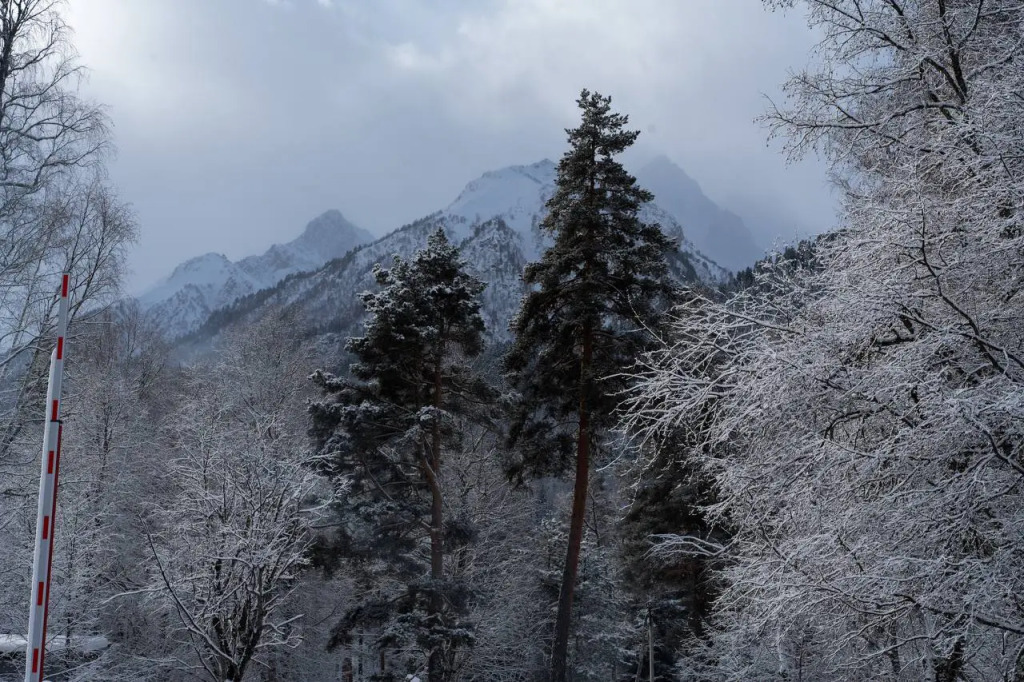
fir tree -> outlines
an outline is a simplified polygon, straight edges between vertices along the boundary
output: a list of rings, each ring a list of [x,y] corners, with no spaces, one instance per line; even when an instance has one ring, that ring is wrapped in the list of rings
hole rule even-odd
[[[346,495],[342,551],[348,558],[386,565],[388,576],[374,576],[376,584],[400,585],[398,593],[381,594],[350,611],[337,630],[335,640],[342,643],[353,627],[389,624],[380,640],[381,647],[399,643],[407,632],[428,655],[428,674],[431,682],[450,679],[449,665],[456,647],[472,643],[472,630],[458,619],[467,598],[460,586],[445,578],[444,555],[446,547],[466,539],[469,533],[445,521],[441,477],[444,447],[457,447],[459,418],[480,414],[492,397],[492,391],[472,370],[467,361],[482,352],[484,327],[479,310],[479,296],[485,286],[466,272],[459,253],[440,229],[430,236],[426,247],[407,262],[397,257],[390,271],[377,266],[374,272],[381,291],[361,295],[369,317],[363,337],[350,339],[347,348],[355,357],[348,379],[317,372],[313,378],[328,396],[311,406],[313,434],[319,446],[318,463],[329,476],[348,478],[351,486]],[[429,537],[429,569],[418,560],[416,549],[422,542],[425,528]]]
[[[516,476],[558,474],[569,471],[575,449],[575,481],[567,551],[560,590],[551,657],[551,680],[561,682],[566,679],[566,662],[574,588],[576,584],[593,445],[601,445],[601,434],[613,423],[619,374],[649,342],[648,328],[658,322],[659,304],[671,293],[665,257],[672,245],[657,225],[646,224],[637,217],[641,205],[653,199],[614,158],[634,142],[639,132],[626,130],[627,116],[610,112],[610,98],[583,89],[578,104],[582,112],[581,126],[567,131],[570,147],[559,163],[556,190],[547,205],[548,213],[541,226],[553,235],[554,242],[538,262],[528,265],[523,276],[529,290],[511,327],[517,337],[506,358],[507,374],[522,398],[510,434],[522,454],[512,473]]]

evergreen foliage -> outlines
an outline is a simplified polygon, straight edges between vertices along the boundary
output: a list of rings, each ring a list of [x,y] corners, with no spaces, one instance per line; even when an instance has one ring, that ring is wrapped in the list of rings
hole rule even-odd
[[[637,609],[643,610],[653,631],[655,679],[673,680],[678,660],[706,647],[705,638],[715,600],[720,589],[720,573],[724,563],[722,555],[705,549],[725,545],[730,537],[728,524],[711,520],[706,510],[717,501],[713,480],[699,463],[712,451],[725,458],[731,455],[729,443],[708,444],[697,435],[718,420],[717,403],[712,399],[686,422],[678,423],[642,440],[639,457],[624,468],[633,472],[632,497],[620,527],[623,542],[624,588],[633,594]],[[681,324],[689,307],[700,308],[709,298],[724,299],[718,292],[689,290],[678,299],[680,304],[675,310],[676,325]],[[621,406],[637,432],[645,413],[629,401]],[[700,369],[710,374],[719,371],[720,359],[712,356],[703,358]],[[643,670],[649,671],[651,653],[647,649],[640,663]],[[771,267],[777,260],[767,259],[755,266],[759,269]],[[678,540],[691,544],[688,551],[679,551]]]
[[[483,418],[494,393],[468,363],[482,351],[484,326],[479,311],[479,296],[485,285],[467,273],[457,250],[440,229],[430,236],[426,247],[408,262],[397,257],[390,271],[379,267],[374,272],[381,291],[361,295],[369,317],[363,337],[349,339],[348,350],[356,358],[346,379],[317,371],[312,379],[326,393],[324,400],[311,404],[312,434],[318,446],[317,466],[328,476],[346,481],[349,486],[344,496],[340,548],[347,559],[362,569],[368,597],[348,611],[335,631],[335,643],[344,643],[355,627],[378,627],[380,648],[405,647],[413,643],[429,656],[430,681],[451,679],[448,664],[457,648],[473,643],[472,628],[462,619],[468,595],[444,568],[444,552],[471,539],[471,531],[443,519],[441,476],[444,449],[458,446],[461,419]],[[425,539],[429,544],[429,562],[421,556]]]
[[[505,359],[508,377],[521,396],[511,428],[511,440],[519,446],[520,458],[510,470],[514,477],[565,473],[570,468],[575,444],[575,485],[569,540],[552,651],[552,680],[564,680],[573,591],[576,578],[586,502],[591,438],[613,425],[618,380],[614,379],[650,342],[649,328],[658,324],[659,308],[673,292],[667,274],[666,256],[672,245],[656,225],[642,223],[638,216],[639,208],[653,196],[641,188],[615,158],[635,142],[638,132],[625,129],[628,117],[611,111],[610,98],[583,90],[578,102],[583,117],[579,127],[567,131],[570,147],[559,163],[556,191],[547,204],[548,214],[541,227],[553,235],[553,245],[524,271],[524,281],[530,288],[512,325],[516,338]]]
[[[639,207],[653,196],[641,188],[614,157],[632,145],[639,133],[625,129],[629,117],[611,112],[609,98],[584,90],[578,102],[583,117],[580,127],[567,131],[570,147],[559,163],[557,189],[547,206],[549,212],[541,226],[554,236],[554,242],[538,262],[528,264],[522,278],[531,288],[511,325],[516,338],[504,360],[510,381],[523,397],[511,433],[523,456],[512,472],[518,479],[530,475],[562,474],[571,469],[573,440],[565,429],[554,428],[568,417],[576,417],[581,399],[585,400],[596,428],[613,426],[618,381],[612,378],[629,365],[650,341],[647,326],[658,324],[659,306],[671,292],[665,260],[672,245],[656,225],[643,224],[638,217]],[[585,341],[590,343],[590,358],[583,358]]]
[[[700,647],[717,593],[716,578],[721,561],[698,553],[659,552],[659,538],[678,536],[719,543],[727,540],[727,530],[711,525],[704,512],[706,506],[714,502],[713,490],[707,476],[701,471],[693,452],[694,444],[682,428],[657,446],[646,469],[639,477],[634,498],[622,523],[622,560],[625,566],[623,585],[633,595],[636,610],[644,612],[653,625],[655,680],[672,680],[677,659],[684,652]],[[639,664],[645,675],[650,664],[646,648]]]
[[[112,306],[135,221],[104,184],[105,116],[73,87],[78,72],[56,0],[0,0],[0,156],[0,252],[0,329],[0,568],[0,679],[25,667],[26,570],[34,547],[41,403],[52,336],[54,276],[70,270],[75,287],[62,419],[61,495],[54,540],[46,679],[114,682],[369,681],[492,682],[691,680],[1024,682],[1024,128],[1020,114],[1024,77],[1024,0],[765,0],[770,6],[804,5],[822,40],[812,66],[789,82],[790,107],[769,115],[795,151],[823,151],[843,189],[843,229],[788,247],[728,280],[685,245],[678,251],[644,216],[663,215],[614,159],[637,139],[606,97],[583,90],[553,197],[550,161],[483,178],[510,209],[489,219],[475,199],[401,229],[312,273],[299,273],[212,314],[199,332],[167,345],[154,318],[124,300]],[[505,371],[513,390],[502,402],[487,381]],[[207,351],[186,367],[172,361],[185,345]],[[522,277],[526,256],[551,247]],[[551,198],[538,234],[540,196]],[[521,302],[507,348],[506,322]]]

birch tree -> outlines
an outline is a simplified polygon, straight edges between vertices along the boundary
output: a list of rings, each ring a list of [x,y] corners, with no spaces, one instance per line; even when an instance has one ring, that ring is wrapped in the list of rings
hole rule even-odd
[[[48,328],[55,309],[54,294],[62,269],[78,270],[77,263],[98,248],[103,254],[93,259],[107,262],[107,254],[116,256],[134,231],[127,213],[101,186],[88,180],[98,172],[102,178],[103,153],[107,145],[107,121],[100,108],[77,96],[82,73],[69,40],[69,32],[60,14],[62,3],[56,0],[3,0],[0,4],[0,376],[8,417],[20,403],[26,366],[37,364],[34,343]],[[95,288],[116,280],[118,268],[102,268],[102,276],[89,279]],[[97,228],[110,227],[112,220],[126,225],[121,231],[106,230],[100,246],[94,238]],[[79,307],[95,293],[83,287],[72,296]],[[77,286],[82,280],[77,271],[72,280]],[[9,444],[13,434],[7,433],[3,444]]]
[[[126,247],[135,237],[135,218],[106,185],[103,164],[108,143],[106,118],[100,108],[78,96],[81,74],[61,15],[62,3],[51,0],[0,0],[0,519],[0,573],[3,577],[0,601],[0,625],[4,632],[24,631],[24,595],[28,593],[26,566],[30,566],[40,428],[36,414],[43,399],[61,272],[71,272],[72,322],[80,321],[85,311],[95,312],[115,297],[123,270]],[[72,337],[82,329],[72,323]]]

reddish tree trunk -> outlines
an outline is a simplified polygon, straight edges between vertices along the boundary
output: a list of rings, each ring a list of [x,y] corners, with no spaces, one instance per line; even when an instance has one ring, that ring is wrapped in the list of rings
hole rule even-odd
[[[550,682],[564,682],[567,678],[567,658],[574,592],[577,575],[586,509],[589,473],[590,436],[589,429],[589,410],[586,399],[589,383],[586,378],[592,361],[593,332],[588,323],[584,328],[581,367],[581,384],[578,413],[578,431],[576,468],[567,553],[560,590],[550,668]]]

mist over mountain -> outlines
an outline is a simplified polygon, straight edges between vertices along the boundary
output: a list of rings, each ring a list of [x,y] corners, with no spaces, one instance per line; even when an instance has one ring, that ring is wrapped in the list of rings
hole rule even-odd
[[[298,238],[236,262],[213,252],[188,260],[138,299],[170,337],[212,338],[225,326],[242,319],[258,319],[272,306],[290,307],[314,333],[351,332],[363,313],[356,293],[375,287],[372,270],[378,262],[386,268],[396,255],[407,259],[426,243],[427,234],[441,226],[460,248],[471,270],[489,284],[483,295],[483,314],[492,338],[507,339],[509,322],[523,293],[521,274],[527,262],[538,260],[551,239],[540,228],[547,202],[554,190],[557,166],[549,158],[529,165],[516,165],[489,171],[469,183],[448,206],[375,240],[367,231],[353,225],[338,210],[330,210],[312,220]],[[715,204],[685,171],[663,155],[640,168],[637,181],[656,195],[641,211],[642,220],[656,223],[679,245],[671,260],[672,272],[680,281],[714,283],[753,263],[763,253],[741,218]]]
[[[683,225],[687,235],[699,251],[727,269],[735,271],[750,266],[764,254],[764,248],[757,243],[750,230],[739,216],[720,207],[705,195],[697,182],[680,167],[665,156],[659,156],[639,169],[636,174],[639,184],[655,194],[654,201]]]

